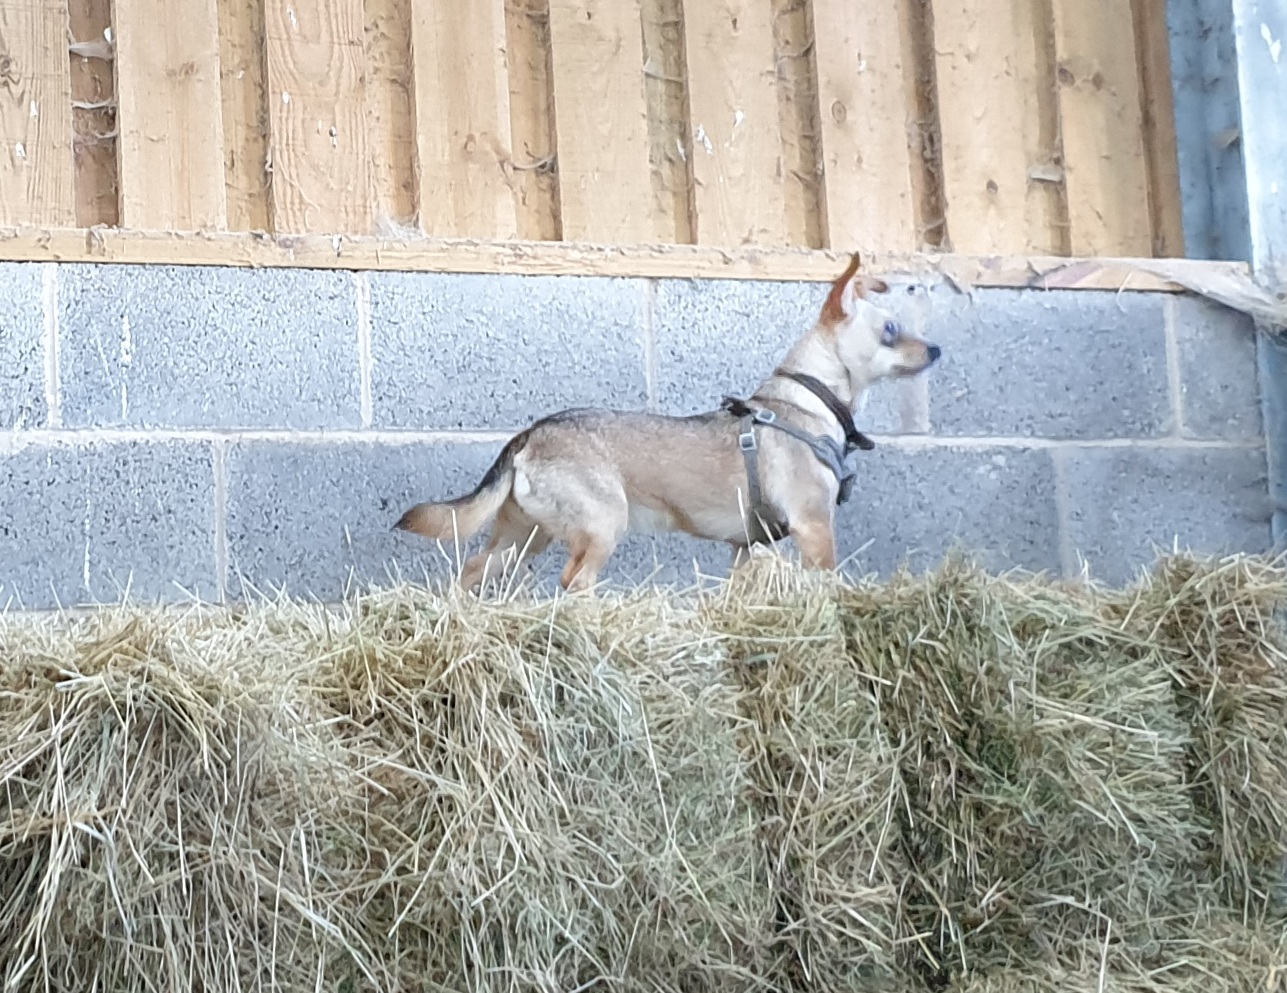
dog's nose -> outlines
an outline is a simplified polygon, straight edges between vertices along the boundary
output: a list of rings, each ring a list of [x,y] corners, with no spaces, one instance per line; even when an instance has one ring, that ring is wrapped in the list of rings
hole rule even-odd
[[[940,357],[942,352],[939,346],[930,344],[928,348],[929,361],[932,363],[937,361]]]

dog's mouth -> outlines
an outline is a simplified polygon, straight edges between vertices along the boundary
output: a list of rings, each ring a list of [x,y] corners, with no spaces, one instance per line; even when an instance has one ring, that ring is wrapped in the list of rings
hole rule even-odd
[[[926,358],[924,362],[916,366],[899,366],[896,371],[896,377],[901,378],[912,377],[924,372],[936,364],[941,357],[942,351],[938,345],[926,345]]]

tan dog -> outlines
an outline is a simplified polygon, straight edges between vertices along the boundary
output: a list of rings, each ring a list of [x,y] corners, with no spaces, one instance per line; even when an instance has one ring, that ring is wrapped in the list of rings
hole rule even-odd
[[[516,566],[557,539],[567,542],[571,552],[560,582],[568,590],[589,589],[627,531],[680,531],[731,545],[737,561],[748,546],[790,535],[797,541],[805,567],[835,568],[834,507],[848,488],[844,459],[854,447],[872,447],[853,427],[849,414],[864,390],[877,380],[918,374],[937,361],[941,349],[905,332],[888,313],[866,300],[867,291],[888,292],[887,284],[858,276],[858,255],[832,286],[818,320],[747,402],[727,401],[723,410],[686,417],[577,408],[540,420],[510,440],[472,494],[443,503],[421,503],[405,513],[395,527],[440,540],[466,540],[495,516],[495,525],[486,548],[466,562],[460,583],[476,590],[506,564]]]

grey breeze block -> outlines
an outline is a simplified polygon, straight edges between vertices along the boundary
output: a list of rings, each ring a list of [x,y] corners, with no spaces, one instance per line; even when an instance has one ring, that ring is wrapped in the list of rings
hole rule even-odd
[[[181,428],[356,428],[362,419],[355,279],[351,273],[308,270],[151,266],[64,265],[59,268],[58,295],[63,421],[69,427],[107,426]]]
[[[370,273],[373,424],[378,428],[464,430],[517,429],[540,417],[572,406],[605,406],[638,410],[647,403],[644,312],[646,283],[641,280],[586,277]]]
[[[205,599],[216,599],[214,485],[211,447],[201,443],[134,443],[27,447],[0,456],[0,602],[32,608],[118,601],[125,589],[135,598],[175,600],[190,594]]]
[[[45,354],[43,340],[43,265],[0,262],[0,429],[43,427],[48,414],[45,396]]]

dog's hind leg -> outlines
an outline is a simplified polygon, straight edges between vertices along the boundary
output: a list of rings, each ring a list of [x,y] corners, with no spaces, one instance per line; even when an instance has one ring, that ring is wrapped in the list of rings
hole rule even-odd
[[[522,566],[547,548],[553,538],[547,531],[541,528],[516,505],[507,501],[498,513],[487,546],[479,553],[469,558],[462,569],[461,584],[467,590],[476,591],[481,589],[488,580],[500,576],[507,568],[513,575]]]
[[[591,589],[597,581],[598,575],[615,550],[618,539],[614,536],[579,532],[569,542],[571,554],[560,578],[561,586],[570,593]]]

